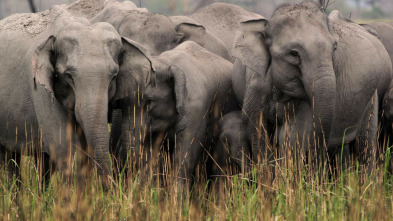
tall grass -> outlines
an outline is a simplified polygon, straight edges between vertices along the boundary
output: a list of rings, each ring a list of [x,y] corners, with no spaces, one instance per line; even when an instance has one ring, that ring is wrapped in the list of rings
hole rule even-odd
[[[365,169],[355,163],[353,167],[345,168],[334,174],[328,173],[328,166],[320,164],[317,168],[305,163],[305,158],[300,151],[288,151],[287,155],[262,165],[255,165],[249,176],[233,175],[225,175],[225,182],[219,188],[211,190],[214,182],[199,178],[191,190],[184,190],[185,194],[179,189],[173,171],[166,167],[164,175],[157,179],[157,174],[161,173],[154,164],[142,171],[148,171],[141,182],[141,171],[121,171],[117,174],[115,184],[107,190],[103,190],[96,173],[92,171],[84,183],[84,187],[80,188],[76,179],[70,184],[65,184],[58,174],[54,173],[47,183],[42,182],[43,177],[32,157],[23,157],[18,169],[20,173],[19,177],[12,174],[4,166],[0,172],[0,220],[66,220],[70,219],[85,220],[197,220],[205,219],[210,220],[317,220],[362,220],[381,219],[390,220],[393,215],[392,177],[388,170],[388,163],[379,165],[370,177],[366,175]],[[390,162],[390,150],[382,157],[385,162]]]

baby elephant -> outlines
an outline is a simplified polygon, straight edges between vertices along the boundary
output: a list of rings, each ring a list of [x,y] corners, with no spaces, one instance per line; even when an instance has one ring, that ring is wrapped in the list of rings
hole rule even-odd
[[[211,174],[213,177],[218,176],[219,180],[225,175],[230,175],[237,172],[241,172],[243,174],[247,174],[250,170],[251,163],[250,152],[250,148],[247,137],[246,130],[242,122],[241,111],[233,111],[223,116],[219,123],[220,135],[220,139],[212,152],[213,158],[213,164]]]
[[[232,102],[231,85],[231,72],[232,64],[219,56],[209,52],[194,42],[186,41],[174,49],[152,57],[142,46],[135,42],[132,47],[127,49],[127,57],[124,68],[131,70],[132,74],[118,75],[117,84],[115,109],[121,109],[121,134],[112,134],[112,137],[120,137],[120,142],[112,141],[113,145],[119,143],[117,150],[122,149],[120,156],[127,156],[124,151],[130,154],[133,162],[140,163],[142,168],[149,162],[151,157],[158,157],[158,148],[165,142],[165,150],[169,149],[176,169],[176,176],[180,178],[182,184],[191,177],[204,149],[209,149],[216,141],[218,137],[218,122],[221,115],[236,105]],[[120,128],[115,123],[113,127]]]

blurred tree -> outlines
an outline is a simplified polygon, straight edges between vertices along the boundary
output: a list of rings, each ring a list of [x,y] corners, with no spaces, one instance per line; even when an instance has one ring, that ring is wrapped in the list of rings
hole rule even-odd
[[[359,13],[361,8],[361,0],[354,0],[355,2],[357,12]]]
[[[370,6],[375,7],[375,4],[381,1],[379,0],[366,0],[366,3],[372,5]]]
[[[194,12],[200,9],[201,8],[202,8],[215,2],[213,1],[215,0],[199,0],[199,4],[198,2],[197,4],[193,10],[192,12]]]
[[[2,3],[2,0],[0,3],[0,19],[4,18],[3,17]]]
[[[172,15],[189,14],[209,4],[217,2],[223,2],[237,5],[246,9],[247,10],[260,14],[269,19],[274,10],[280,5],[284,3],[296,3],[303,0],[132,0],[137,6],[146,8],[152,12],[157,13]],[[363,16],[378,18],[385,16],[386,17],[393,17],[393,0],[330,0],[330,4],[328,10],[336,9],[342,12],[347,18],[350,17],[355,20],[359,19]],[[36,9],[40,11],[49,9],[51,5],[69,3],[76,1],[74,0],[0,0],[0,16],[4,17],[13,13],[30,12],[28,1],[35,3]],[[374,10],[372,6],[378,7]],[[121,2],[126,0],[117,0]]]
[[[37,12],[37,8],[35,4],[34,0],[28,0],[29,5],[31,12],[36,13]]]

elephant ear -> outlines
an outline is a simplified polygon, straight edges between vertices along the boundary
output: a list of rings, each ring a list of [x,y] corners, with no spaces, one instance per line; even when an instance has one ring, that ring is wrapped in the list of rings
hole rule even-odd
[[[236,34],[233,48],[232,52],[232,56],[240,61],[244,65],[258,74],[263,75],[267,72],[270,60],[270,55],[265,41],[269,41],[265,37],[265,31],[267,24],[267,19],[258,19],[256,20],[250,20],[242,22],[239,29]]]
[[[180,43],[189,40],[190,36],[195,36],[199,37],[203,36],[206,32],[206,29],[201,25],[189,23],[182,23],[178,25],[177,25],[175,29],[178,34],[178,42]]]
[[[182,119],[185,113],[186,112],[185,107],[187,100],[187,86],[186,77],[184,73],[178,66],[174,65],[171,65],[169,69],[169,79],[172,79],[174,83],[174,90],[176,102],[176,109],[179,115],[178,119]]]
[[[52,81],[54,70],[52,63],[54,54],[53,45],[55,39],[54,35],[49,37],[43,43],[38,46],[34,52],[32,59],[32,71],[34,82],[35,89],[37,88],[37,84],[43,85],[46,90],[54,96],[53,92],[54,93]]]
[[[368,31],[368,32],[376,37],[381,40],[378,34],[378,31],[374,28],[371,26],[367,24],[360,24],[360,26],[361,26]]]
[[[114,98],[116,100],[124,98],[130,96],[135,96],[139,91],[143,91],[146,85],[150,83],[154,83],[154,76],[155,71],[152,63],[152,59],[150,54],[143,46],[136,42],[126,38],[122,37],[123,50],[119,58],[119,63],[120,67],[117,79],[116,92]]]

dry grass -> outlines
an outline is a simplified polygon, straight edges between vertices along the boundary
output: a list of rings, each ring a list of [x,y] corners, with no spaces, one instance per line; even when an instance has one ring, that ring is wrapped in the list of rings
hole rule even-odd
[[[320,163],[317,168],[304,163],[305,159],[299,151],[288,151],[286,155],[268,164],[255,166],[252,173],[248,176],[226,176],[226,184],[220,186],[219,194],[212,193],[210,182],[206,182],[202,175],[195,184],[192,190],[183,192],[178,189],[177,183],[169,166],[164,170],[166,174],[161,179],[157,178],[158,169],[153,165],[146,169],[144,182],[140,181],[140,172],[129,171],[127,178],[123,171],[116,176],[116,185],[105,191],[99,184],[97,177],[92,173],[87,180],[84,188],[79,189],[76,178],[71,185],[64,184],[57,173],[53,174],[47,185],[42,185],[42,176],[38,171],[34,162],[31,157],[23,157],[19,169],[21,174],[19,178],[9,174],[7,170],[3,168],[0,173],[0,220],[66,220],[70,219],[85,220],[206,220],[315,220],[360,220],[382,219],[389,220],[393,215],[392,177],[389,173],[387,165],[379,165],[369,178],[362,167],[356,166],[345,171],[338,169],[333,175],[328,173],[329,167]],[[387,158],[385,162],[390,162],[390,154],[386,154],[381,158]]]

